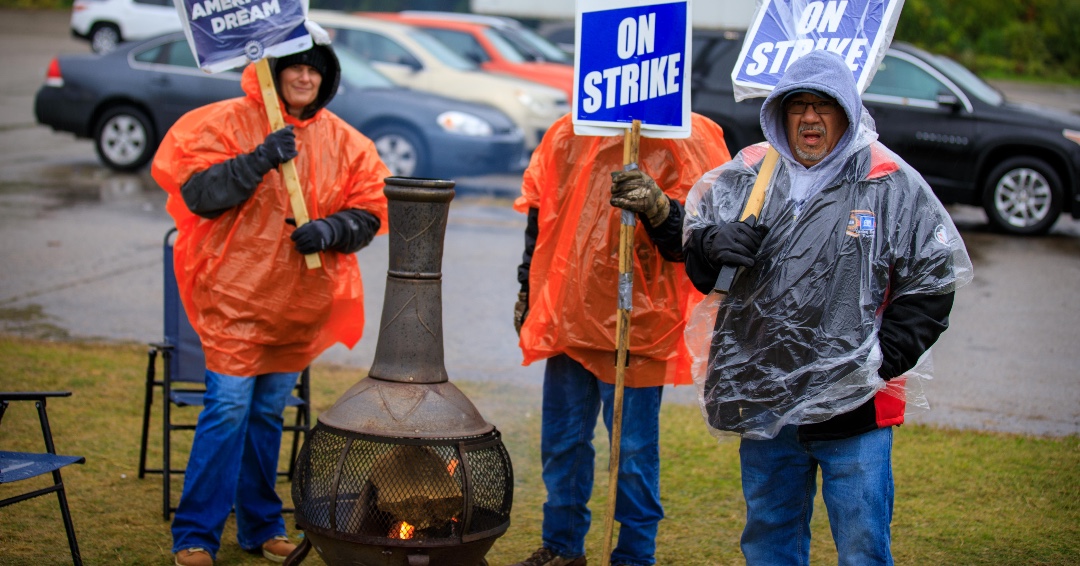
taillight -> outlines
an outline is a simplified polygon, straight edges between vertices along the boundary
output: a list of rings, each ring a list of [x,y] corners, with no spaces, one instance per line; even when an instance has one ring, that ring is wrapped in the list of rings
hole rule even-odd
[[[53,87],[62,87],[64,83],[59,64],[58,59],[54,57],[51,61],[47,70],[45,81],[45,85]]]

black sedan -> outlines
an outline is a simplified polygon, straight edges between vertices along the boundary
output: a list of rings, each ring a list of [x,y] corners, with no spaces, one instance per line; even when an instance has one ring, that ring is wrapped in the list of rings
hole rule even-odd
[[[68,55],[54,58],[34,102],[37,122],[82,138],[93,138],[98,155],[105,165],[117,171],[134,171],[148,164],[167,129],[185,112],[214,101],[243,95],[240,85],[240,69],[210,75],[198,69],[182,32],[122,45],[107,55]],[[328,108],[374,141],[383,160],[395,175],[448,178],[521,171],[524,157],[523,134],[505,114],[491,107],[401,88],[357,57],[339,50],[342,72],[341,88]]]
[[[1046,233],[1064,211],[1080,219],[1080,117],[1068,113],[1005,101],[1002,94],[955,61],[902,43],[893,43],[862,99],[875,121],[880,139],[922,174],[942,202],[983,206],[992,225],[1014,234],[1037,234]],[[722,125],[732,151],[763,140],[758,118],[762,98],[733,102],[731,74],[742,44],[741,33],[694,30],[692,76],[692,108]]]

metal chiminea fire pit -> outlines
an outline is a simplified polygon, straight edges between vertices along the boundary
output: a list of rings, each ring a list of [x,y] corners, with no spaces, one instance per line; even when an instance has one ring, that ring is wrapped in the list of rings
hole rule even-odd
[[[482,566],[485,554],[509,526],[513,487],[512,466],[498,431],[482,417],[468,398],[447,379],[443,354],[441,282],[441,262],[449,203],[454,196],[453,181],[387,177],[385,191],[389,204],[389,267],[379,336],[370,375],[353,386],[329,410],[321,414],[298,457],[292,490],[296,521],[305,533],[305,542],[287,562],[291,564],[303,559],[309,541],[327,564],[357,566]]]

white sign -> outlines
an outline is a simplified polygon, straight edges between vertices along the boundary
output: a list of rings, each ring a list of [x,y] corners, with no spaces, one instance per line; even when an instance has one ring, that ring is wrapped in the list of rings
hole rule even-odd
[[[641,120],[641,135],[648,137],[685,138],[690,136],[690,109],[689,68],[691,48],[690,0],[667,1],[629,0],[579,0],[576,23],[575,80],[572,120],[577,135],[621,135],[636,120]]]

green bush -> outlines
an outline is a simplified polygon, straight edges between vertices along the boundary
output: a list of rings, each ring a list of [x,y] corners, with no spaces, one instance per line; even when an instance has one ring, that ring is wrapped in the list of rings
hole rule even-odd
[[[1077,82],[1080,75],[1080,3],[1075,0],[967,0],[952,2],[940,2],[936,0],[905,0],[894,39],[912,43],[930,51],[947,55],[956,59],[981,75],[1000,78],[1012,77],[1061,82]]]

